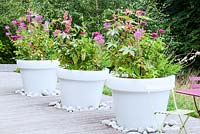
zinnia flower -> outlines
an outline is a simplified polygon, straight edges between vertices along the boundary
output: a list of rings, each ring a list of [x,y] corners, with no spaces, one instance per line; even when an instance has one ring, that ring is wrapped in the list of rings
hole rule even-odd
[[[166,31],[162,29],[160,29],[159,32],[161,33],[165,33]]]
[[[141,29],[137,29],[134,34],[134,38],[137,40],[139,40],[143,35],[144,37],[145,31],[146,30]]]
[[[158,34],[156,33],[152,33],[151,35],[154,39],[158,38]]]

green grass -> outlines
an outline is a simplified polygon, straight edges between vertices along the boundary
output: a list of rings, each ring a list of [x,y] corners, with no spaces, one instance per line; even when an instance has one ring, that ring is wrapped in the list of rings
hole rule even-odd
[[[103,92],[104,95],[112,96],[112,90],[105,86]]]

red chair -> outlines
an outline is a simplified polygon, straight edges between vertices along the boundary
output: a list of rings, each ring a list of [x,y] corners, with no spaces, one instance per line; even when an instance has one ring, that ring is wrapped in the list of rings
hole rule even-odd
[[[197,111],[200,117],[200,110],[196,101],[196,97],[200,97],[200,83],[197,82],[200,82],[200,77],[189,77],[190,83],[190,89],[185,89],[177,90],[176,93],[178,93],[188,95],[193,96],[194,103]]]

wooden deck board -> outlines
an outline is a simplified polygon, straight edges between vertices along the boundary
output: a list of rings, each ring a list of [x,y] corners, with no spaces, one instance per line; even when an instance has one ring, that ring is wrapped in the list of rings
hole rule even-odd
[[[33,98],[20,95],[14,93],[15,90],[23,88],[22,87],[21,79],[19,74],[11,72],[0,72],[0,134],[120,134],[121,132],[115,130],[107,127],[101,124],[101,120],[113,118],[114,116],[112,110],[96,111],[97,110],[91,111],[84,111],[80,112],[68,113],[63,110],[57,109],[53,107],[49,107],[48,104],[49,102],[58,100],[60,97],[33,97]],[[187,127],[189,134],[199,134],[200,128],[200,119],[190,118],[188,122]],[[111,97],[104,96],[102,101],[112,101]],[[177,120],[177,117],[172,117],[172,115],[169,119]],[[169,131],[168,134],[176,134],[176,132]]]

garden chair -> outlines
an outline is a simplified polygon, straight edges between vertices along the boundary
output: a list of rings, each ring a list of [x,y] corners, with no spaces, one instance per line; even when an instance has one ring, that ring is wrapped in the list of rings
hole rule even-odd
[[[189,118],[191,113],[195,113],[194,112],[193,110],[182,109],[178,109],[177,106],[176,100],[175,96],[174,89],[170,90],[172,91],[173,105],[174,103],[175,110],[170,111],[166,111],[162,112],[163,111],[156,112],[154,113],[155,115],[156,116],[160,114],[161,115],[165,115],[165,118],[159,129],[161,133],[162,131],[162,130],[165,124],[166,120],[169,115],[174,115],[178,116],[179,119],[181,124],[179,132],[179,134],[181,134],[184,129],[185,133],[186,134],[187,134],[186,126],[185,126]],[[182,119],[182,116],[186,116],[185,120],[183,117]]]
[[[182,94],[189,95],[193,97],[193,100],[197,111],[200,117],[200,110],[197,103],[196,98],[196,97],[200,97],[200,84],[197,82],[200,82],[200,77],[189,77],[190,83],[190,89],[184,89],[178,90],[175,92]]]

